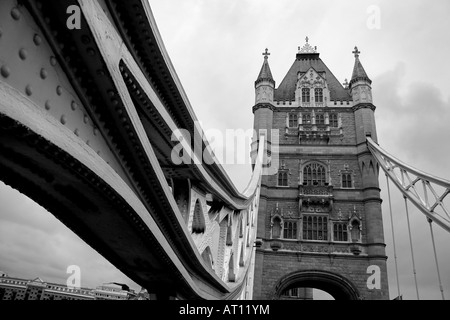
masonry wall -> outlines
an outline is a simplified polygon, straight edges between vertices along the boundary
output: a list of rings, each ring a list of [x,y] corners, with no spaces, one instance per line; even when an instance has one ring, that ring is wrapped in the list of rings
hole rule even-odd
[[[286,132],[286,119],[289,112],[298,113],[298,109],[278,108],[273,112],[273,128],[280,129],[280,164],[288,173],[288,186],[278,186],[278,174],[264,177],[262,184],[258,223],[258,238],[262,239],[262,245],[257,250],[255,271],[254,299],[276,299],[275,290],[286,275],[309,270],[322,270],[341,276],[349,281],[357,288],[360,298],[370,300],[389,299],[385,251],[383,241],[378,241],[373,251],[374,234],[381,234],[376,240],[382,240],[382,226],[378,218],[381,214],[381,206],[376,205],[374,199],[379,198],[379,192],[372,188],[369,196],[367,191],[368,183],[376,188],[378,178],[376,170],[362,173],[362,158],[366,159],[365,151],[361,154],[361,148],[357,148],[357,130],[360,125],[353,109],[345,107],[339,108],[331,108],[326,111],[339,114],[339,128],[331,128],[331,135],[328,141],[299,141],[298,129],[289,128]],[[332,205],[322,213],[328,217],[328,239],[324,241],[308,241],[302,239],[302,222],[301,215],[306,213],[304,208],[300,211],[299,196],[303,166],[310,161],[318,162],[325,166],[327,171],[326,179],[331,187],[333,198]],[[349,221],[354,212],[361,221],[360,241],[356,244],[349,241],[345,243],[332,241],[333,225],[342,217],[343,221]],[[283,233],[279,239],[272,239],[273,218],[277,213],[283,221],[298,221],[298,239],[283,239]],[[367,282],[371,274],[368,269],[372,266],[379,266],[381,289],[368,289]],[[349,173],[352,177],[352,188],[342,188],[342,173]],[[368,223],[377,229],[368,234]]]
[[[368,300],[380,300],[389,299],[388,293],[387,272],[384,259],[369,259],[362,257],[344,257],[337,255],[332,256],[316,254],[307,254],[309,255],[294,253],[257,251],[257,261],[262,264],[260,290],[257,295],[255,293],[254,299],[269,300],[278,298],[275,295],[275,289],[282,278],[289,274],[306,270],[323,270],[338,274],[352,282],[359,292],[361,299]],[[367,282],[371,274],[367,272],[368,266],[380,266],[381,272],[381,290],[369,290],[367,286]]]

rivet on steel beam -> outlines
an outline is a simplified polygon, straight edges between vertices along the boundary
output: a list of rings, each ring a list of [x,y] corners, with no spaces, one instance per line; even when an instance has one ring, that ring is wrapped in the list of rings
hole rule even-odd
[[[85,35],[84,34],[81,38],[82,43],[86,45],[90,43],[91,41],[89,37],[90,36]]]
[[[62,94],[62,87],[61,86],[57,86],[56,91],[59,96],[63,95]]]
[[[45,108],[46,110],[50,110],[51,108],[50,102],[47,100],[45,104]]]
[[[88,116],[86,115],[85,114],[83,120],[86,125],[88,122]]]
[[[5,65],[4,65],[0,68],[0,72],[1,74],[4,78],[8,78],[10,74],[10,68]]]
[[[14,7],[11,11],[11,15],[14,20],[19,20],[21,16],[21,14],[18,8]]]
[[[67,117],[64,115],[62,115],[60,120],[63,125],[65,125],[67,122]]]
[[[78,136],[79,136],[79,129],[75,129],[74,132],[75,135]]]
[[[40,77],[43,79],[46,79],[48,77],[48,73],[46,69],[44,68],[42,68],[40,73]]]
[[[35,33],[33,40],[35,44],[36,45],[38,46],[42,44],[42,37],[40,35],[36,34]]]
[[[74,101],[73,100],[71,104],[71,108],[74,112],[78,107],[78,104]]]
[[[50,63],[52,66],[56,66],[57,62],[56,58],[53,56],[51,56],[50,59]]]
[[[98,132],[98,129],[96,128],[94,128],[93,132],[94,136],[97,136]]]
[[[88,139],[86,142],[86,145],[90,146],[90,141]]]
[[[23,60],[25,60],[27,58],[28,54],[27,50],[23,48],[19,50],[19,57]]]
[[[94,56],[95,54],[95,50],[91,48],[88,48],[87,51],[86,51],[89,56]]]
[[[25,89],[26,94],[29,96],[31,96],[33,92],[32,93],[32,89],[31,85],[27,85]]]

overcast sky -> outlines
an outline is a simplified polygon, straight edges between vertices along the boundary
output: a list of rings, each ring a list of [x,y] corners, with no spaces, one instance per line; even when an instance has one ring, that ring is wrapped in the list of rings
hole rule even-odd
[[[199,120],[205,130],[248,129],[253,127],[254,83],[263,62],[262,52],[267,48],[271,54],[269,60],[272,73],[278,86],[294,61],[298,46],[302,46],[308,35],[310,44],[317,47],[323,61],[340,81],[350,80],[354,62],[353,50],[356,44],[361,52],[360,59],[373,84],[373,91],[379,142],[383,148],[407,163],[424,171],[450,180],[450,85],[450,65],[447,60],[450,55],[450,44],[448,40],[450,4],[447,0],[370,1],[228,0],[151,0],[150,4],[169,55]],[[39,276],[45,280],[64,283],[67,276],[66,267],[73,264],[81,266],[83,286],[94,287],[104,282],[121,281],[139,287],[112,266],[50,214],[17,192],[0,183],[0,270],[19,277],[30,278]],[[416,267],[421,299],[440,299],[440,295],[429,230],[425,217],[409,204],[412,222],[412,233],[415,246]],[[403,199],[395,190],[392,196],[401,292],[405,299],[416,299]],[[391,298],[397,297],[393,247],[385,180],[383,173],[380,177],[383,200],[383,213],[387,246],[390,293]],[[450,300],[450,255],[446,246],[450,238],[449,234],[434,226],[442,280],[446,297]],[[244,188],[250,176],[250,168],[245,164],[224,167],[240,190]]]

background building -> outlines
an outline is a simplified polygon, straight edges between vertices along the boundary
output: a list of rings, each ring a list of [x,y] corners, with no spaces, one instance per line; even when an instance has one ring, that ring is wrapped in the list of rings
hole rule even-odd
[[[7,274],[0,272],[0,300],[129,300],[139,296],[139,300],[146,300],[147,298],[144,291],[137,295],[134,291],[129,289],[127,285],[113,283],[105,284],[100,286],[95,289],[85,288],[74,288],[59,284],[48,283],[39,278],[31,280],[26,280],[8,276]]]

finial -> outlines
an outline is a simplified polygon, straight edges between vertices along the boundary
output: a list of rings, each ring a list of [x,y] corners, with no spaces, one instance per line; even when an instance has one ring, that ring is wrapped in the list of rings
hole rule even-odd
[[[360,51],[359,51],[357,46],[355,46],[355,51],[351,52],[355,55],[355,58],[358,58],[360,53]]]
[[[268,56],[271,54],[267,51],[269,50],[266,48],[264,53],[261,54],[264,55],[264,59],[268,59]]]
[[[343,84],[344,88],[345,88],[347,89],[349,85],[348,80],[349,79],[345,79],[345,82]],[[347,170],[348,170],[348,165],[344,165],[344,169]]]
[[[305,45],[302,47],[298,47],[298,53],[317,53],[317,46],[313,47],[307,42],[309,42],[309,38],[308,35],[305,39],[306,41]]]

